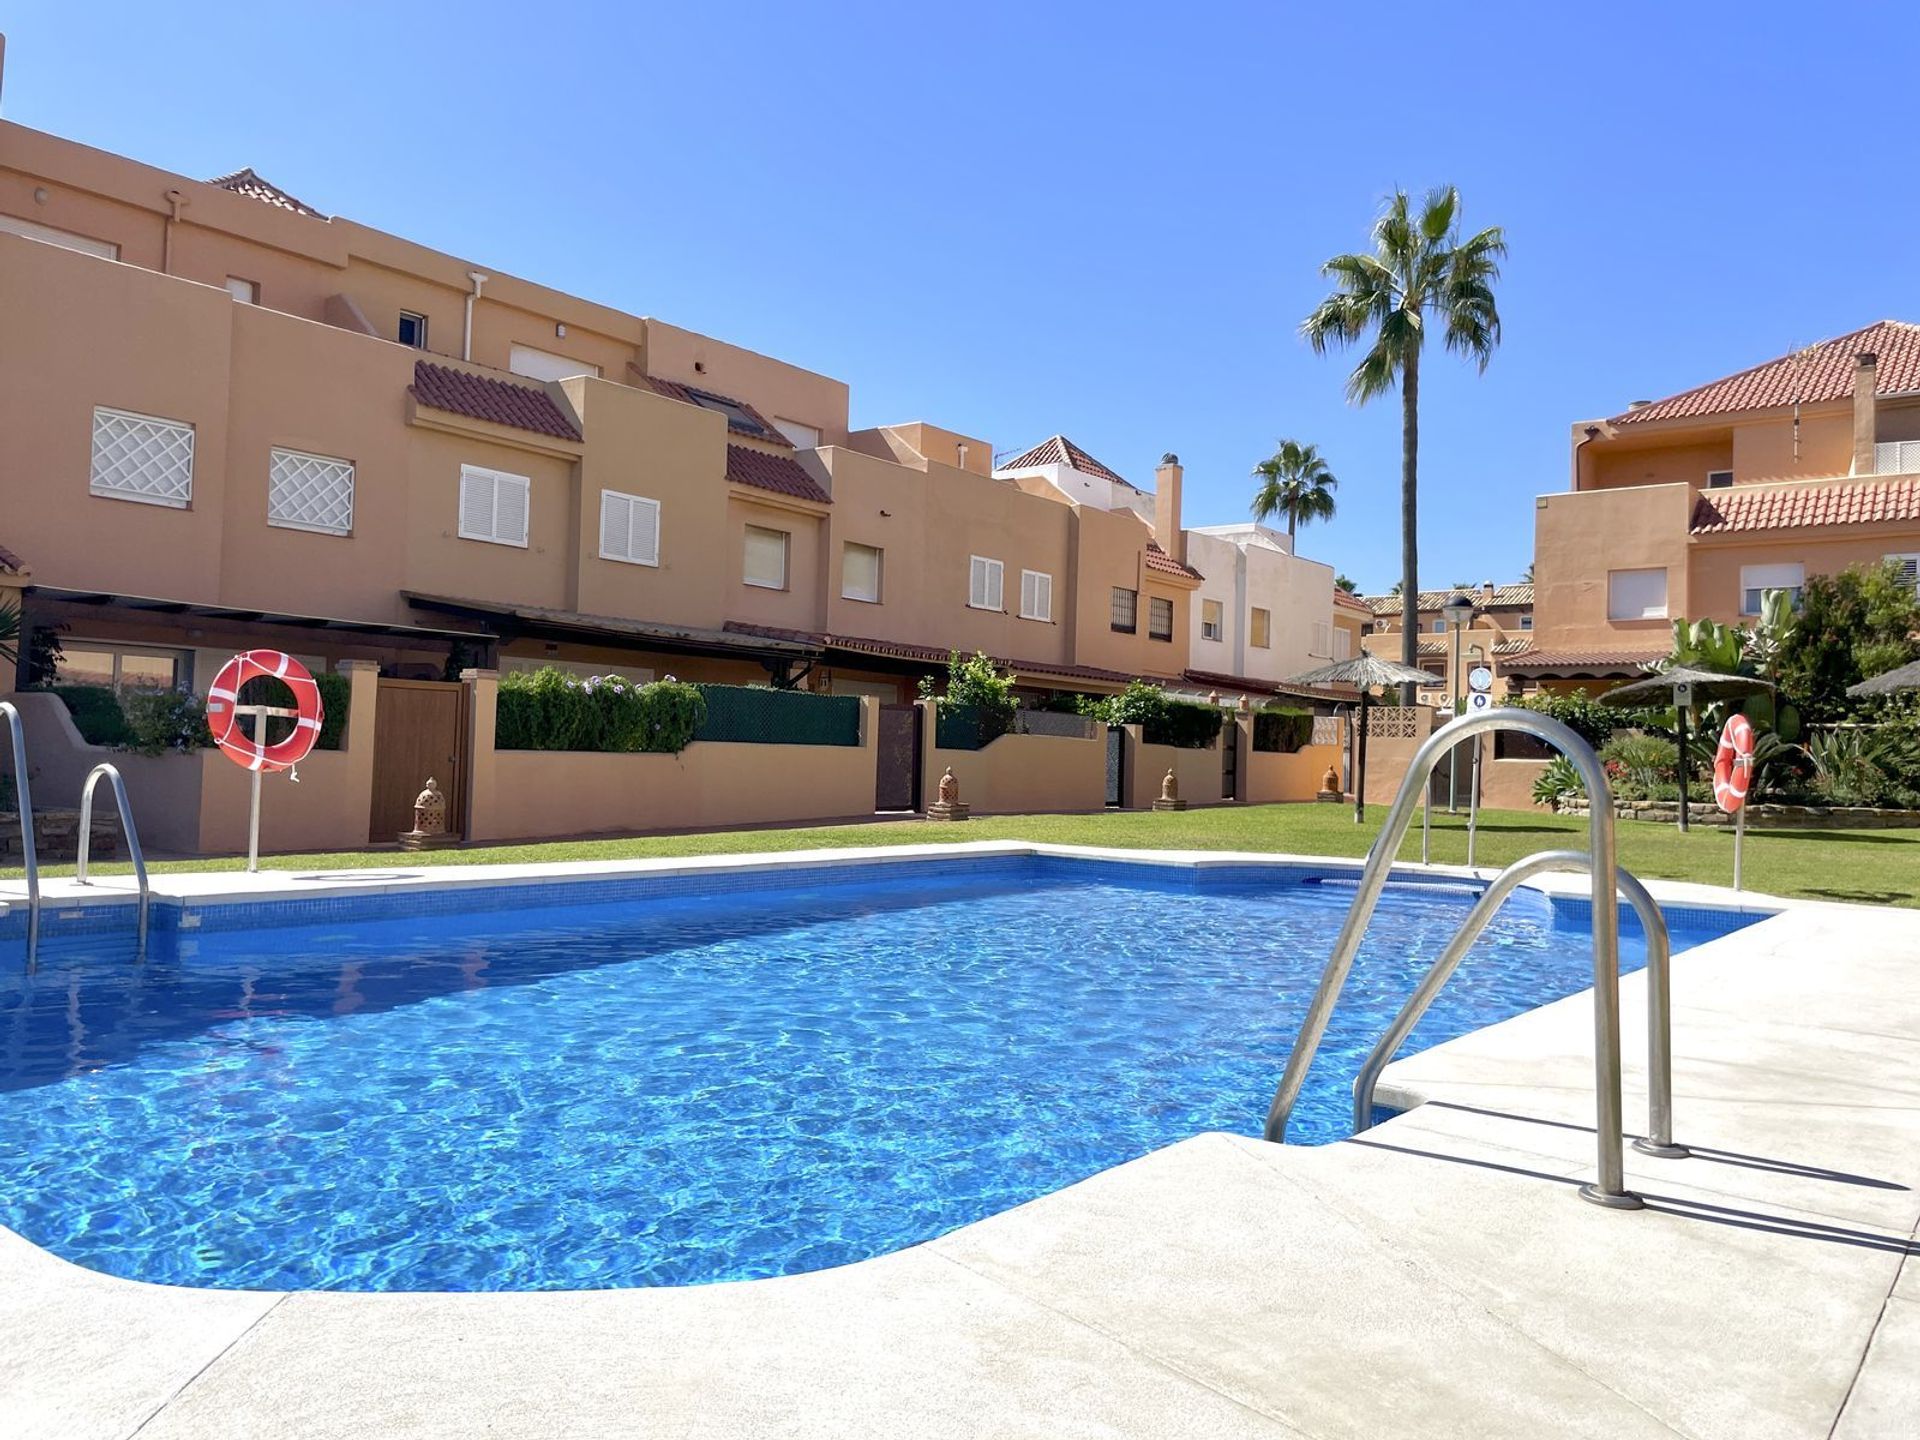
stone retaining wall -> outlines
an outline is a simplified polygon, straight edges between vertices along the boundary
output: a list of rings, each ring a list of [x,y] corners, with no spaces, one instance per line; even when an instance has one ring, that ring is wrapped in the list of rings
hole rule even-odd
[[[1849,829],[1920,828],[1920,811],[1858,807],[1825,807],[1776,804],[1754,804],[1746,807],[1748,829]],[[1618,818],[1677,824],[1679,806],[1673,801],[1618,801],[1614,808]],[[1689,804],[1689,824],[1696,826],[1731,826],[1735,818],[1723,812],[1710,800]],[[1565,806],[1557,813],[1584,818],[1588,813],[1588,806]]]
[[[35,807],[35,834],[37,858],[41,864],[72,863],[77,857],[79,818],[78,809],[50,810]],[[96,805],[91,824],[90,857],[102,859],[119,858],[121,849],[117,817],[110,805]],[[0,811],[0,865],[18,866],[22,863],[21,832],[17,813]]]

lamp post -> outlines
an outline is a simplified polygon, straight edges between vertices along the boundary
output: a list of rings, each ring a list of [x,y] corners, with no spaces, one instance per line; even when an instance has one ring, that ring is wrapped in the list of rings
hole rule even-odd
[[[1461,633],[1471,621],[1474,607],[1467,595],[1456,593],[1440,608],[1452,639],[1448,681],[1452,719],[1459,719],[1461,712],[1460,683]],[[1457,814],[1457,747],[1449,749],[1449,812]]]

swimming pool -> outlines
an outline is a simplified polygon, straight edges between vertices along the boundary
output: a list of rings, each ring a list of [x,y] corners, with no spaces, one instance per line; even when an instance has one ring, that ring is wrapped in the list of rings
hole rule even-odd
[[[524,1290],[682,1284],[815,1270],[914,1244],[1206,1129],[1257,1135],[1294,1031],[1352,897],[1351,873],[1239,864],[1206,868],[1011,856],[754,872],[206,909],[196,930],[160,922],[144,963],[121,934],[49,938],[29,975],[18,938],[0,942],[0,1222],[67,1260],[131,1279],[236,1289]],[[1350,1079],[1367,1049],[1465,913],[1477,886],[1389,886],[1293,1120],[1292,1139],[1317,1143],[1346,1133]],[[1504,909],[1409,1042],[1415,1050],[1586,987],[1591,974],[1581,905],[1522,890]],[[1676,952],[1758,917],[1692,909],[1671,917]],[[1642,964],[1641,937],[1623,918],[1623,969]]]

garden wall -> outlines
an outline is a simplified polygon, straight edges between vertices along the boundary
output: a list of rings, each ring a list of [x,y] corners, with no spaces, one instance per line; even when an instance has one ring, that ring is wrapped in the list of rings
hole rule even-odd
[[[475,842],[698,828],[717,828],[872,816],[875,796],[874,700],[863,700],[859,746],[784,745],[695,741],[677,754],[493,750],[491,724],[475,727],[469,837]]]
[[[1222,793],[1223,758],[1219,739],[1205,749],[1190,749],[1144,743],[1140,725],[1123,726],[1126,736],[1126,808],[1149,809],[1159,796],[1164,777],[1171,768],[1176,776],[1180,798],[1190,807],[1224,803]],[[1221,736],[1230,737],[1238,733],[1235,727],[1223,727]]]
[[[90,745],[80,736],[64,704],[53,695],[29,692],[8,697],[22,711],[33,795],[37,809],[76,807],[86,774],[102,761],[116,765],[124,779],[144,850],[152,854],[191,855],[245,852],[250,810],[250,774],[215,748],[151,756]],[[348,723],[340,751],[316,751],[298,765],[299,784],[280,773],[263,776],[261,851],[355,849],[365,846],[371,798],[377,668],[370,662],[346,661],[352,688]],[[104,785],[96,793],[96,812],[112,812],[113,802]]]
[[[1086,737],[1034,734],[1004,734],[975,751],[939,747],[933,701],[922,701],[924,748],[923,785],[927,802],[936,799],[940,778],[950,767],[960,786],[960,798],[974,813],[1087,812],[1104,809],[1106,792],[1106,726],[1094,725]]]
[[[1293,753],[1251,751],[1246,757],[1246,771],[1243,782],[1243,798],[1250,803],[1313,801],[1319,793],[1322,780],[1329,766],[1338,774],[1342,763],[1343,751],[1340,745],[1308,745]]]

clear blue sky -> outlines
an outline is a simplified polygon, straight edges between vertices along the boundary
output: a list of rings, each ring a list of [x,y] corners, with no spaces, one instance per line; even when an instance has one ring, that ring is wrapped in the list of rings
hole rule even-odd
[[[1884,317],[1920,320],[1920,192],[1914,98],[1898,78],[1920,46],[1920,6],[1763,3],[1421,6],[910,4],[455,6],[87,5],[13,2],[6,11],[5,117],[199,177],[248,164],[316,206],[597,300],[705,331],[850,381],[855,425],[924,418],[1016,448],[1059,430],[1142,482],[1167,448],[1186,460],[1189,524],[1243,519],[1252,467],[1282,435],[1319,443],[1341,480],[1339,517],[1301,544],[1375,590],[1398,578],[1398,402],[1346,406],[1341,359],[1315,357],[1296,336],[1328,255],[1360,246],[1382,196],[1394,186],[1460,185],[1468,225],[1504,224],[1513,252],[1499,296],[1507,338],[1486,377],[1436,354],[1423,371],[1423,580],[1515,578],[1532,556],[1532,495],[1566,485],[1568,427]]]

